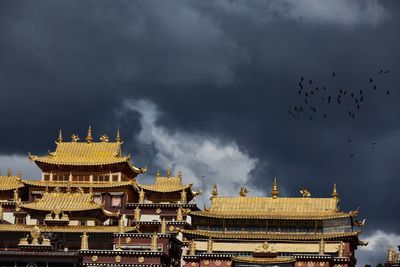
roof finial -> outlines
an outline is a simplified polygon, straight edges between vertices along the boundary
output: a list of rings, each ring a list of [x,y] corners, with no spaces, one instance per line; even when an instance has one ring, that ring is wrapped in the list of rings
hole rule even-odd
[[[22,177],[22,171],[20,168],[17,172],[17,177],[18,181],[21,181]]]
[[[87,143],[91,143],[93,141],[92,132],[91,126],[89,126],[87,136],[85,139],[87,142]]]
[[[182,175],[181,171],[178,171],[177,177],[180,178],[182,178]]]
[[[7,173],[8,178],[9,177],[12,176],[12,172],[11,168],[8,168]]]
[[[171,169],[169,166],[167,169],[167,174],[166,175],[168,178],[171,177]]]
[[[122,142],[120,135],[120,131],[118,128],[115,141],[118,142]]]
[[[58,136],[57,143],[59,143],[63,142],[62,131],[60,128]]]
[[[335,182],[333,186],[332,197],[335,199],[339,199],[339,195],[337,191],[336,183]]]
[[[158,168],[156,175],[156,177],[160,177],[160,172]]]
[[[275,176],[274,178],[273,187],[271,193],[273,199],[274,197],[274,199],[278,197],[279,193],[277,182],[277,178]]]
[[[214,184],[212,190],[211,195],[212,193],[212,195],[211,199],[217,197],[218,195],[218,189],[216,184]]]
[[[79,140],[80,139],[78,135],[74,134],[72,134],[71,137],[71,141],[74,142],[78,142]]]

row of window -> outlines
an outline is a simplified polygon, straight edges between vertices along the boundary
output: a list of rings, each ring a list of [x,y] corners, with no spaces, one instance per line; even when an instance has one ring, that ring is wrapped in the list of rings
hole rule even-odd
[[[106,182],[113,181],[117,182],[119,179],[119,175],[115,174],[94,174],[92,180],[94,182]],[[71,174],[54,174],[53,173],[52,178],[50,174],[44,174],[44,181],[69,181],[70,175]],[[72,181],[79,182],[90,182],[90,175],[85,174],[79,175],[72,174]]]

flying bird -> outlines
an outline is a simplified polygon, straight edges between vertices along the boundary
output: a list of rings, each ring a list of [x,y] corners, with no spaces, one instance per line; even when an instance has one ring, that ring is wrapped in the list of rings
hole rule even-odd
[[[375,84],[373,87],[373,90],[376,90],[377,88]]]
[[[335,77],[335,72],[333,72],[332,75],[332,77]]]
[[[389,70],[385,70],[384,72],[385,74],[389,73]]]
[[[369,82],[372,83],[373,81],[372,77],[371,76]]]
[[[300,80],[301,82],[304,81],[304,77],[302,75]]]
[[[312,121],[314,121],[313,117],[309,116],[309,119]]]
[[[312,84],[312,80],[309,80],[309,84]]]
[[[327,115],[325,114],[323,114],[323,116],[326,120],[327,119]]]
[[[379,74],[382,74],[383,72],[382,68],[379,72]]]
[[[348,142],[346,143],[349,143],[353,141],[350,139],[346,141]]]
[[[390,90],[389,89],[386,93],[386,95],[389,95],[390,94]]]
[[[356,155],[352,154],[351,153],[350,157],[354,157]]]

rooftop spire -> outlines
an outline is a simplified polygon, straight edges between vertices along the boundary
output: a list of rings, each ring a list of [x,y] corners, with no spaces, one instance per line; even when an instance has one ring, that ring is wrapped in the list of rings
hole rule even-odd
[[[11,168],[8,168],[7,173],[8,178],[9,177],[12,176],[12,172]]]
[[[63,142],[62,131],[60,128],[58,136],[57,143],[59,143]]]
[[[335,182],[333,186],[332,197],[335,199],[339,199],[339,195],[337,191],[336,184]]]
[[[92,132],[91,126],[89,126],[87,135],[85,139],[87,142],[87,143],[91,143],[93,141]]]
[[[279,192],[277,183],[277,179],[278,178],[274,177],[273,187],[271,192],[272,198],[277,198],[279,194]]]
[[[118,142],[122,142],[120,135],[120,131],[118,128],[115,141]]]
[[[160,177],[160,172],[158,168],[156,175],[156,177]]]
[[[177,177],[180,178],[182,178],[182,175],[181,171],[178,171]]]
[[[212,193],[212,197],[211,198],[217,197],[218,195],[218,189],[216,184],[214,184],[212,190],[211,195]]]
[[[166,175],[168,178],[171,177],[171,169],[169,166],[167,169],[167,174]]]

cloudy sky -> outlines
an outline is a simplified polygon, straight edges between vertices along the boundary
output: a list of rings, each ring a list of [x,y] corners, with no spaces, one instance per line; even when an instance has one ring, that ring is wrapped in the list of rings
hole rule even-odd
[[[4,173],[8,167],[23,169],[25,178],[38,180],[39,170],[27,160],[27,153],[42,154],[53,149],[58,130],[62,128],[66,139],[74,132],[83,138],[89,125],[93,127],[95,136],[106,133],[113,137],[119,127],[125,142],[124,151],[132,154],[136,166],[148,166],[149,174],[138,179],[149,181],[159,167],[164,172],[169,165],[182,171],[186,182],[192,182],[205,192],[199,203],[205,203],[212,184],[217,183],[222,194],[236,194],[241,186],[248,186],[252,195],[266,195],[270,191],[273,177],[277,175],[282,195],[297,196],[301,188],[308,188],[314,196],[330,196],[332,184],[336,182],[341,196],[341,209],[348,211],[360,207],[360,215],[368,221],[362,239],[370,241],[370,246],[358,251],[359,264],[384,262],[386,246],[400,243],[400,234],[398,206],[399,201],[400,105],[400,35],[400,4],[394,1],[344,1],[291,0],[271,1],[227,1],[42,1],[0,1],[0,114],[2,129],[0,133],[0,169]],[[298,84],[301,76],[305,79],[301,96]],[[293,107],[303,107],[304,112],[298,114]],[[341,89],[347,93],[336,102]],[[304,100],[306,91],[309,95],[307,105]],[[298,119],[291,116],[287,110],[292,111]],[[365,97],[361,103],[360,89]],[[381,69],[390,73],[378,74]],[[355,113],[354,120],[347,112]]]

